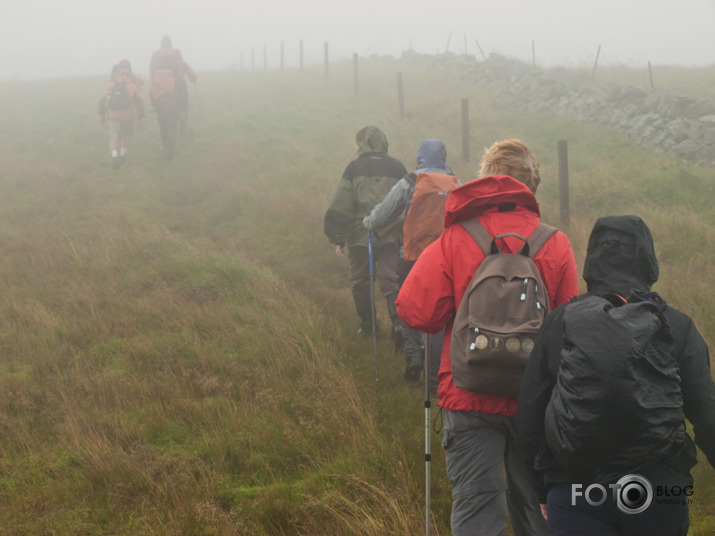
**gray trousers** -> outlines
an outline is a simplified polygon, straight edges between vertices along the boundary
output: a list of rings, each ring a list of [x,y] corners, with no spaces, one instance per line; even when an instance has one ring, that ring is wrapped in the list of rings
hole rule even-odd
[[[548,532],[546,523],[541,513],[530,475],[517,449],[512,417],[471,412],[455,412],[444,410],[444,435],[442,444],[446,454],[447,473],[452,486],[452,500],[451,528],[454,536],[504,536],[508,516],[514,536],[546,536]]]
[[[373,247],[374,278],[382,295],[386,297],[399,292],[400,288],[398,272],[399,253],[398,244],[390,243]],[[369,248],[361,246],[352,246],[348,248],[349,272],[349,279],[352,288],[370,286],[370,273]]]

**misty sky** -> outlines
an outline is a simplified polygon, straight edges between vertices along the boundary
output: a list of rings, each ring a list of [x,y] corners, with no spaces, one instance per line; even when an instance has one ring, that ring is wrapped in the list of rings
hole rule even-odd
[[[105,74],[122,58],[131,60],[135,73],[146,76],[150,56],[163,35],[170,35],[188,63],[198,72],[239,66],[263,68],[263,53],[267,51],[269,68],[279,67],[281,41],[285,48],[285,67],[297,67],[299,43],[303,41],[305,62],[322,64],[325,42],[329,43],[331,60],[351,58],[354,53],[396,56],[410,48],[419,53],[465,52],[481,57],[476,45],[477,40],[486,56],[494,52],[531,62],[533,41],[537,63],[546,66],[593,65],[600,44],[599,64],[623,64],[635,67],[670,64],[689,65],[715,65],[715,0],[448,0],[427,2],[420,0],[171,0],[3,0],[0,18],[0,79],[23,79]]]

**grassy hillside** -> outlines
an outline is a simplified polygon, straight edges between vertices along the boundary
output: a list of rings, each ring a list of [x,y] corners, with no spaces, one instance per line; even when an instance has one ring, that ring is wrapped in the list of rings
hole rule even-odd
[[[351,63],[334,65],[327,81],[321,70],[298,72],[233,71],[202,74],[191,96],[192,118],[173,162],[163,160],[155,116],[149,115],[134,139],[127,162],[119,172],[111,169],[106,133],[94,109],[107,80],[94,78],[0,84],[0,298],[0,535],[325,535],[412,535],[424,531],[424,414],[422,388],[402,381],[403,360],[385,339],[379,341],[379,381],[374,381],[372,343],[358,338],[344,259],[336,258],[322,231],[322,217],[346,164],[355,156],[354,133],[371,123],[386,131],[392,153],[412,169],[420,140],[439,137],[447,144],[449,164],[464,182],[475,177],[482,148],[503,137],[520,136],[535,152],[543,170],[539,199],[545,221],[558,225],[557,140],[569,140],[572,222],[567,228],[581,269],[588,234],[597,216],[631,212],[644,218],[654,233],[662,274],[656,288],[674,305],[690,313],[711,346],[715,336],[712,298],[715,173],[637,148],[614,130],[513,111],[455,78],[415,72],[393,61],[375,60],[361,65],[359,96],[354,95]],[[691,535],[704,536],[715,532],[715,473],[704,460],[697,468]],[[449,535],[450,495],[438,433],[432,433],[432,486],[433,534]],[[469,98],[472,162],[462,162],[460,111],[462,98]],[[395,72],[404,72],[406,119],[398,118]]]

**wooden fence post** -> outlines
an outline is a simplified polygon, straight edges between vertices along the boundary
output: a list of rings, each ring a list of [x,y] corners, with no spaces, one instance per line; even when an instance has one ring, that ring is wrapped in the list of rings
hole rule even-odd
[[[649,59],[648,63],[648,67],[650,80],[650,84],[651,90],[654,89],[653,77],[652,72],[651,63]]]
[[[475,42],[480,53],[484,61],[487,61],[487,57],[485,55],[478,42],[478,41],[475,40]]]
[[[559,140],[558,145],[559,181],[560,205],[560,216],[562,225],[568,226],[570,222],[569,197],[568,157],[567,144],[567,140]]]
[[[402,74],[401,72],[397,72],[397,87],[398,97],[399,115],[401,120],[404,120],[405,116],[404,101],[404,94]]]
[[[600,53],[601,47],[601,45],[599,45],[596,56],[592,73],[592,82],[595,78],[595,74],[598,61]]]
[[[357,98],[359,91],[359,79],[358,58],[358,54],[354,52],[353,56],[354,78],[354,93]]]
[[[326,81],[329,77],[329,46],[328,42],[324,42],[324,59],[325,71],[325,75]]]
[[[462,158],[464,162],[468,162],[470,157],[469,150],[469,122],[468,103],[468,99],[464,98],[462,101]]]

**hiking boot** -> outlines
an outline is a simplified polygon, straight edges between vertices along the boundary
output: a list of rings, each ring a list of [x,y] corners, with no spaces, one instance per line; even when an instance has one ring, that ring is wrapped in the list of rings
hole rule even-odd
[[[364,322],[362,320],[358,329],[358,334],[366,338],[372,337],[373,333],[372,321]],[[376,323],[376,335],[379,335],[379,325],[380,324]]]
[[[408,365],[405,370],[403,377],[406,381],[416,382],[420,380],[421,375],[422,371],[422,367],[418,365]]]

